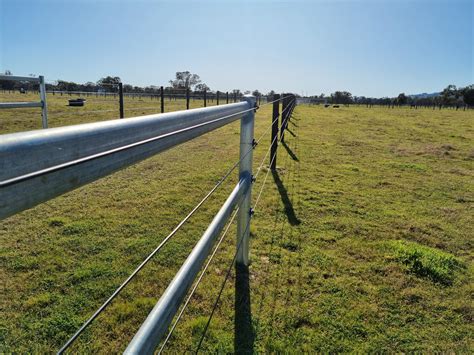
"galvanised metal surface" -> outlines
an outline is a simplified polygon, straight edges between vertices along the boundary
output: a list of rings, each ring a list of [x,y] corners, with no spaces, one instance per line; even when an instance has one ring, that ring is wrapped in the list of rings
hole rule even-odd
[[[0,219],[14,214],[105,176],[111,173],[241,118],[243,111],[251,109],[248,101],[232,104],[168,113],[56,128],[0,135]]]
[[[48,126],[47,107],[46,95],[46,92],[45,81],[43,76],[39,76],[39,82],[40,96],[42,107],[42,126],[44,129],[49,127]]]
[[[5,75],[0,75],[0,80],[1,80],[21,81],[38,82],[40,81],[39,77],[25,77],[21,76]]]
[[[254,134],[254,121],[255,111],[249,111],[241,118],[240,135],[240,155],[241,159],[239,169],[239,179],[250,178],[252,177],[252,170]],[[247,266],[249,263],[249,237],[250,231],[247,227],[250,219],[251,197],[251,189],[249,189],[245,195],[240,206],[237,217],[237,240],[236,245],[241,245],[237,252],[236,263],[242,264]],[[256,99],[254,96],[245,96],[244,100],[248,103],[249,107],[255,107]]]
[[[251,185],[251,178],[247,176],[240,180],[232,192],[186,260],[140,328],[124,352],[126,354],[152,354],[162,338],[169,326],[180,305],[206,259],[216,239],[224,227],[233,210],[248,193]]]
[[[39,107],[43,107],[43,106],[42,102],[0,102],[0,109],[22,108],[28,108]]]

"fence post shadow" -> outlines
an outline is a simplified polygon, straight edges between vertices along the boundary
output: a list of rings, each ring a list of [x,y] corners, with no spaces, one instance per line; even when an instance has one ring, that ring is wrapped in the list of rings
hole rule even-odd
[[[297,217],[294,210],[293,206],[289,197],[288,194],[287,190],[283,184],[282,180],[280,178],[277,170],[272,170],[272,175],[274,180],[276,184],[285,208],[285,212],[289,222],[292,226],[297,225],[299,225],[301,222]]]
[[[236,262],[235,296],[235,308],[234,353],[239,354],[252,354],[254,351],[254,347],[255,333],[252,324],[252,319],[250,297],[249,270],[248,266]]]
[[[298,157],[294,154],[290,147],[286,144],[287,143],[283,141],[281,142],[284,147],[285,148],[287,152],[293,160],[298,161],[299,161]]]

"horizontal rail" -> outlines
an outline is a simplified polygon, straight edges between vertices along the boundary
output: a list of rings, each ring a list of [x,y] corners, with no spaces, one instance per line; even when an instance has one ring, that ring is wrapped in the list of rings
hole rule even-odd
[[[37,77],[25,77],[21,76],[5,75],[0,75],[0,80],[20,81],[39,82],[41,78]]]
[[[242,117],[243,113],[252,109],[247,101],[226,105],[130,118],[41,130],[1,135],[0,140],[0,220],[79,187],[182,143],[230,123]]]
[[[0,102],[0,109],[20,108],[41,107],[43,107],[43,103],[41,102]]]
[[[217,237],[223,229],[233,210],[238,204],[249,188],[251,183],[251,177],[247,176],[241,179],[232,192],[186,260],[144,322],[128,346],[124,353],[127,354],[152,354],[171,323],[174,316],[177,312],[181,303],[210,252],[213,244]]]

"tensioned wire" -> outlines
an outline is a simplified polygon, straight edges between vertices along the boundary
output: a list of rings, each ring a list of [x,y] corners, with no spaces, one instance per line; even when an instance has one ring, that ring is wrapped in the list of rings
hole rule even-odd
[[[98,316],[127,285],[136,275],[153,257],[177,232],[205,202],[227,178],[247,155],[256,147],[255,143],[252,148],[247,151],[223,176],[217,183],[188,214],[168,235],[144,260],[129,276],[96,311],[78,330],[63,346],[58,352],[58,354],[62,354],[79,336]],[[275,120],[274,120],[256,142],[260,141],[271,126]],[[256,174],[257,177],[263,163],[263,159]],[[237,115],[254,109],[254,108],[234,114]],[[271,146],[270,147],[265,155],[264,159],[266,158],[270,150]],[[227,118],[227,116],[219,119]]]
[[[203,277],[209,265],[217,251],[229,228],[232,222],[236,215],[238,208],[237,208],[232,217],[212,254],[192,289],[180,311],[168,334],[163,342],[158,354],[162,353],[173,332],[181,318],[186,308],[195,292]],[[278,137],[278,135],[276,135],[266,152],[260,164],[254,177],[256,179],[261,170],[266,159],[270,151],[273,144]],[[261,188],[256,201],[255,206],[256,206],[260,197],[262,193],[263,187],[267,179],[269,170],[268,170]],[[240,241],[238,246],[237,253],[240,248]],[[275,155],[270,163],[271,164],[275,158]],[[234,262],[233,259],[232,266]]]

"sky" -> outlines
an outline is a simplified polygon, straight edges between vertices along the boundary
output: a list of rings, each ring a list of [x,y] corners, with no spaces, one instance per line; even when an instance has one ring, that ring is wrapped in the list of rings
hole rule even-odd
[[[384,0],[280,1],[263,0],[243,1],[213,1],[75,0],[0,0],[0,72],[10,70],[14,75],[43,74],[47,81],[62,80],[80,82],[95,81],[107,75],[120,76],[122,82],[140,86],[167,85],[177,71],[188,70],[199,75],[212,90],[226,91],[231,89],[289,92],[307,95],[329,94],[337,90],[346,90],[357,96],[392,97],[402,92],[409,94],[440,91],[449,84],[464,86],[474,83],[473,67],[474,53],[474,0]]]

